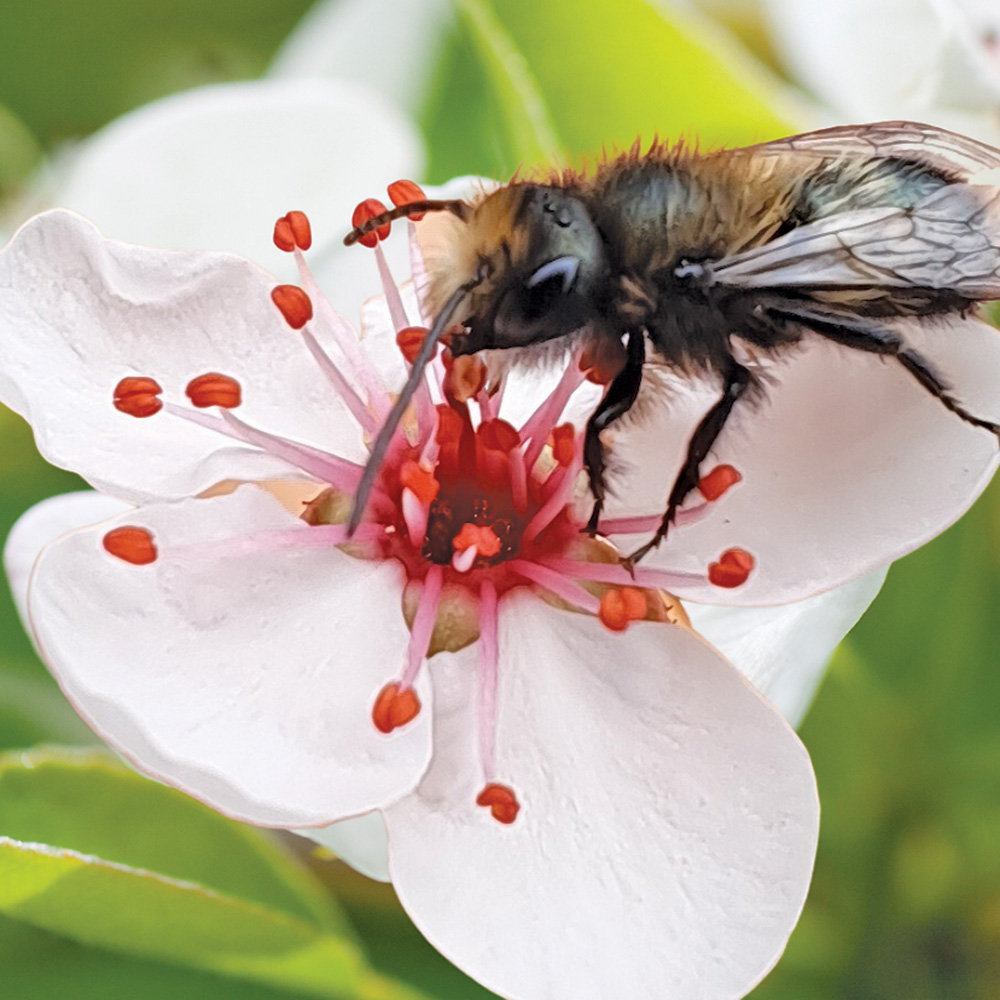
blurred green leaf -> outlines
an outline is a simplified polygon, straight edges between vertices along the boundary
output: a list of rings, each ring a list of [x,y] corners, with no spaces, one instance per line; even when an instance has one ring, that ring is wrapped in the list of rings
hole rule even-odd
[[[227,820],[173,790],[148,781],[96,752],[47,751],[0,756],[0,914],[88,946],[178,964],[321,997],[412,1000],[416,994],[373,973],[340,913],[309,875],[273,846],[266,835]]]
[[[0,103],[0,200],[9,197],[37,166],[41,159],[41,150],[33,135],[19,118],[5,106]]]

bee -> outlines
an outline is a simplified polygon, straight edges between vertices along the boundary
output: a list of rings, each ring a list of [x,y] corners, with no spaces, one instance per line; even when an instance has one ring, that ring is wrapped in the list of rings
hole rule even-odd
[[[984,301],[1000,298],[1000,189],[976,183],[978,176],[1000,169],[1000,151],[954,133],[917,123],[889,122],[826,129],[744,148],[703,153],[656,143],[644,153],[637,147],[602,164],[589,176],[566,170],[541,181],[517,180],[471,200],[421,201],[393,209],[359,227],[344,240],[349,244],[387,221],[418,212],[447,211],[458,220],[443,259],[434,262],[426,292],[435,320],[402,393],[376,441],[350,523],[359,520],[378,465],[439,338],[446,332],[453,356],[579,340],[600,353],[620,352],[620,367],[585,426],[584,461],[594,502],[588,528],[594,533],[606,498],[606,457],[600,434],[634,407],[648,363],[659,363],[683,377],[714,379],[719,393],[692,433],[656,534],[626,560],[633,565],[663,540],[684,500],[698,484],[702,465],[735,410],[767,389],[744,361],[747,351],[777,355],[812,334],[854,350],[877,354],[900,366],[957,418],[997,436],[1000,426],[969,412],[929,361],[908,343],[907,330],[964,316]]]

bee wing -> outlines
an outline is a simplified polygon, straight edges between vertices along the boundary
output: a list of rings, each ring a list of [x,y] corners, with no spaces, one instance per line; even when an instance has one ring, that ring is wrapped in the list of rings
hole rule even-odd
[[[786,288],[804,291],[828,288],[912,288],[951,291],[975,301],[1000,298],[1000,189],[953,183],[940,189],[910,209],[888,206],[840,212],[802,226],[759,247],[712,262],[683,267],[678,274],[697,266],[710,284],[752,288]]]
[[[854,157],[903,159],[923,164],[957,180],[967,180],[979,173],[1000,168],[1000,150],[962,135],[929,125],[903,121],[892,121],[862,125],[834,127],[802,134],[736,151],[756,155],[787,155],[791,152],[825,158]]]

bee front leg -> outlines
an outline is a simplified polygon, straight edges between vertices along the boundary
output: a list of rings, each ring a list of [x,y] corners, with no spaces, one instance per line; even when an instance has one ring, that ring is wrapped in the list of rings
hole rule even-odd
[[[597,533],[597,527],[606,497],[604,447],[600,439],[601,432],[630,409],[636,400],[641,383],[645,352],[645,340],[642,331],[630,331],[627,335],[628,340],[625,364],[621,371],[613,379],[600,403],[588,421],[584,441],[584,464],[588,473],[590,489],[595,501],[590,518],[584,530],[592,536]]]
[[[677,512],[690,492],[696,488],[700,480],[700,465],[707,456],[724,427],[736,402],[745,392],[752,380],[751,371],[730,357],[724,376],[723,394],[703,418],[689,441],[686,457],[669,495],[666,511],[659,527],[651,540],[622,561],[628,568],[632,567],[660,543],[667,534]]]

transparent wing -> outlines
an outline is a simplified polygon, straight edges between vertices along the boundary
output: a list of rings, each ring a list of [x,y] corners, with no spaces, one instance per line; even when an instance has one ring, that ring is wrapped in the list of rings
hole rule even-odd
[[[890,121],[863,125],[841,126],[806,133],[746,148],[745,152],[757,155],[786,155],[791,152],[827,158],[858,157],[898,158],[923,164],[958,180],[967,180],[979,173],[1000,168],[1000,150],[962,135],[925,124],[901,121]]]
[[[810,290],[828,288],[915,288],[954,292],[972,300],[1000,299],[1000,189],[960,184],[946,185],[910,208],[888,206],[841,212],[801,226],[783,236],[739,254],[700,265],[708,283],[738,287]]]

